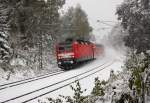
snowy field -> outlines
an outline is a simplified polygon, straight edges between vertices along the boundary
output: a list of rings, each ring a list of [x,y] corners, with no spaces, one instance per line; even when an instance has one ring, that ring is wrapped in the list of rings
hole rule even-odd
[[[3,99],[0,99],[0,102],[5,101],[9,99],[15,98],[15,97],[26,94],[33,91],[37,90],[44,87],[66,79],[84,72],[89,70],[92,68],[105,63],[107,64],[103,65],[101,68],[104,68],[108,63],[105,62],[112,62],[114,63],[110,66],[95,74],[83,79],[80,81],[82,89],[87,89],[87,90],[84,94],[84,95],[88,95],[90,94],[92,89],[94,86],[94,80],[97,76],[101,80],[108,80],[110,73],[111,70],[114,70],[115,73],[122,70],[121,67],[123,65],[123,61],[125,58],[125,57],[122,53],[115,51],[115,50],[108,47],[105,48],[105,53],[103,57],[98,58],[94,61],[88,63],[80,67],[64,73],[54,76],[36,81],[13,87],[8,88],[0,91],[0,97]],[[31,93],[30,95],[24,96],[15,100],[12,100],[7,103],[20,103],[24,101],[42,94],[57,88],[61,86],[79,79],[83,77],[81,76],[76,76],[78,77],[69,80],[64,83],[61,83],[46,89],[39,91],[35,93]],[[43,100],[45,100],[46,97],[50,97],[55,98],[59,97],[60,94],[66,96],[72,96],[73,94],[73,92],[69,86],[63,88],[49,94],[45,95],[32,101],[29,102],[32,103],[37,103],[37,101],[38,99]]]

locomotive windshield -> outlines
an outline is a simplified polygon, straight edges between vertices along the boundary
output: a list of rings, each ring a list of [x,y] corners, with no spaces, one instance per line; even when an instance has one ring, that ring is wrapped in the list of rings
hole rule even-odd
[[[72,46],[73,40],[69,38],[64,41],[66,42],[63,42],[59,43],[59,44],[58,48],[59,52],[70,51],[72,51]]]
[[[65,44],[61,45],[59,45],[59,49],[58,47],[59,51],[71,51],[72,49],[72,45],[70,44],[71,45]]]

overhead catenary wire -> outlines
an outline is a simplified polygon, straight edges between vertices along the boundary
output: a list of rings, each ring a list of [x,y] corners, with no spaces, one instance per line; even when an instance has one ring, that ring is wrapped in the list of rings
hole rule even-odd
[[[113,27],[114,26],[116,26],[109,23],[107,22],[116,23],[114,24],[119,23],[121,22],[111,21],[109,21],[97,20],[98,23],[101,23],[105,25]]]
[[[113,29],[111,28],[116,26],[116,24],[120,24],[122,22],[117,21],[119,22],[115,21],[106,21],[102,20],[98,20],[95,22],[102,24],[106,25],[104,26],[106,27],[103,27],[96,29],[96,31],[109,29]],[[112,23],[113,23],[113,24],[112,25]]]

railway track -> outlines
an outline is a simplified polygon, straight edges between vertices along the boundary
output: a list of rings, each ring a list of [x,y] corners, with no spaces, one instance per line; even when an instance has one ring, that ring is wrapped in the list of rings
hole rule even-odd
[[[1,90],[12,87],[20,85],[31,82],[35,81],[46,78],[56,75],[66,72],[62,70],[60,70],[60,71],[48,73],[43,75],[38,76],[30,78],[28,78],[26,79],[13,82],[0,85],[0,90]]]
[[[35,81],[46,78],[60,74],[64,73],[66,71],[62,70],[60,70],[58,71],[49,73],[42,75],[38,76],[25,79],[13,82],[0,85],[0,91],[4,89],[5,89],[16,86],[24,84]],[[68,71],[69,71],[69,70],[68,69]]]
[[[40,88],[24,94],[11,98],[1,102],[2,103],[7,103],[7,102],[11,103],[15,103],[17,102],[12,102],[15,100],[24,98],[25,96],[29,96],[28,99],[27,99],[23,101],[22,102],[22,103],[26,103],[38,98],[45,95],[60,89],[69,85],[73,83],[74,81],[73,79],[77,77],[79,77],[79,80],[83,79],[92,75],[103,70],[104,69],[105,69],[109,66],[113,64],[113,62],[109,63],[105,63],[95,67],[91,68],[91,69],[77,75],[73,76],[69,78],[67,78],[63,80],[57,82],[44,87]],[[44,90],[52,87],[62,83],[65,83],[66,81],[67,83],[63,85],[58,87],[51,90],[48,90],[47,92],[47,90],[43,93],[41,93],[31,98],[32,97],[28,95],[34,95],[38,92],[40,92]],[[70,81],[71,79],[72,81],[68,83],[67,81]],[[104,66],[105,65],[107,66]]]
[[[16,86],[24,84],[35,81],[46,78],[60,74],[64,73],[65,72],[67,71],[61,70],[58,71],[49,73],[42,75],[38,76],[25,79],[13,82],[0,85],[0,91],[4,89],[5,89]],[[68,69],[68,71],[69,71],[69,70]]]
[[[73,82],[70,82],[57,88],[42,94],[35,97],[22,102],[22,103],[26,103],[38,98],[53,92],[65,87],[70,85],[76,81],[71,81]],[[85,76],[78,79],[79,81],[88,77],[98,72],[99,72],[104,69],[110,66],[111,65],[113,64],[110,64],[96,71]]]

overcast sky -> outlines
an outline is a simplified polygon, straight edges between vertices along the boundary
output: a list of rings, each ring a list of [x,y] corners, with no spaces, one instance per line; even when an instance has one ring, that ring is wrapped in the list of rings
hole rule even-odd
[[[96,20],[111,21],[117,21],[117,16],[115,14],[117,5],[121,4],[123,0],[66,0],[66,3],[63,8],[66,11],[69,7],[74,6],[74,7],[78,4],[80,4],[83,10],[87,13],[89,20],[90,24],[94,29],[93,33],[97,34],[102,33],[107,34],[110,30],[111,29],[107,29],[103,30],[99,28],[107,27],[111,27],[109,26],[104,25],[96,22],[98,21]],[[112,23],[111,25],[113,25]]]

